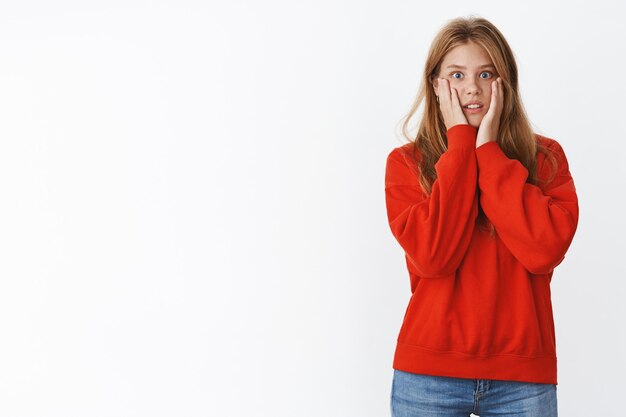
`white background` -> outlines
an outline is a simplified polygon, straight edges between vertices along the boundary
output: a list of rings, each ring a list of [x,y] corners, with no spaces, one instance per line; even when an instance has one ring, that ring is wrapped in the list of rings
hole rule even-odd
[[[537,132],[558,140],[566,151],[579,196],[580,226],[564,262],[555,270],[552,286],[557,338],[560,414],[566,416],[617,416],[623,409],[626,340],[624,290],[625,179],[624,60],[624,3],[607,1],[521,4],[485,0],[480,8],[467,8],[468,2],[362,1],[123,1],[0,2],[0,416],[388,416],[393,350],[410,291],[403,253],[388,228],[384,203],[384,160],[391,149],[404,143],[398,128],[416,93],[428,47],[435,33],[449,18],[476,14],[490,19],[504,33],[518,60],[523,101]]]

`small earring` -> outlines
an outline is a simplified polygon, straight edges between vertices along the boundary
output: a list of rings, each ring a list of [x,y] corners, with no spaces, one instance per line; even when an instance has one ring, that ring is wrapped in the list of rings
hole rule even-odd
[[[438,104],[439,102],[439,97],[440,96],[436,95],[436,100]]]

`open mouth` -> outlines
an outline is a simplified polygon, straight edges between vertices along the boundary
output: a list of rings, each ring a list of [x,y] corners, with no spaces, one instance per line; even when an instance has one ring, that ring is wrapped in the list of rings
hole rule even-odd
[[[483,105],[479,103],[471,103],[462,107],[464,112],[468,114],[475,114],[482,113]]]

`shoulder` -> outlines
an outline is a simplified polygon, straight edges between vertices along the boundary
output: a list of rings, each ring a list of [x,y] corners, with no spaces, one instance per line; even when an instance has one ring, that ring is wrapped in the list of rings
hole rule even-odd
[[[394,177],[417,177],[419,174],[419,165],[418,161],[421,159],[418,148],[416,147],[414,142],[408,142],[391,150],[387,156],[386,167],[387,177]]]
[[[553,138],[537,133],[533,133],[538,143],[549,148],[551,148],[554,146],[558,146],[559,144],[557,140]]]
[[[571,176],[569,169],[569,164],[562,146],[556,139],[534,133],[539,143],[544,149],[537,149],[537,163],[538,177],[543,181],[542,188],[552,187],[561,183]]]
[[[556,139],[540,134],[534,133],[538,144],[542,145],[543,148],[549,153],[556,158],[558,164],[567,163],[567,161],[563,147]],[[548,156],[538,150],[540,155],[538,155],[538,162],[544,160]]]
[[[403,161],[406,163],[414,162],[417,159],[419,159],[419,151],[414,142],[409,142],[397,147],[396,147],[390,151],[387,157],[387,161],[392,160],[396,160]]]

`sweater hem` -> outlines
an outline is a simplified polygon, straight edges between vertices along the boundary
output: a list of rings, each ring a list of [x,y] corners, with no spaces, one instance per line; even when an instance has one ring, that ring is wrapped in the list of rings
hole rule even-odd
[[[446,351],[438,351],[414,345],[398,342],[396,348],[393,363],[393,369],[419,374],[475,379],[486,379],[538,383],[557,384],[557,356],[532,357],[509,354],[495,354],[487,356],[481,356],[472,354]]]

